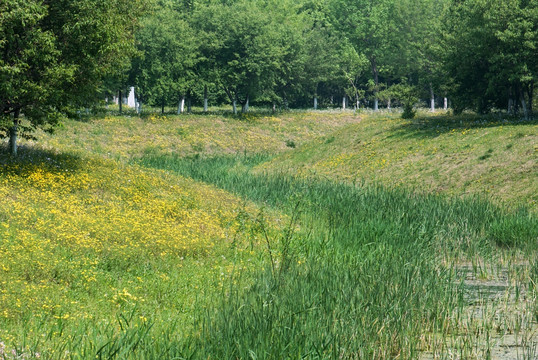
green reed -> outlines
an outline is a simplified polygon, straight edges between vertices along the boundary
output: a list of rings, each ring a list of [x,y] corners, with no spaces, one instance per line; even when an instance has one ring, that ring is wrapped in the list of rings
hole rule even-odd
[[[254,285],[246,289],[234,285],[214,307],[199,319],[201,336],[190,345],[200,358],[249,358],[268,359],[297,358],[414,358],[429,346],[424,335],[441,333],[445,337],[456,331],[454,319],[465,308],[462,285],[451,262],[467,256],[493,257],[499,245],[532,248],[538,236],[535,217],[529,214],[509,214],[479,198],[452,199],[398,189],[317,181],[274,175],[253,175],[250,168],[268,159],[265,155],[185,159],[177,157],[149,155],[140,161],[145,166],[170,170],[233,192],[247,199],[288,212],[291,217],[300,212],[298,226],[293,226],[293,241],[271,240],[287,258],[280,261],[276,266],[287,264],[281,276],[276,277],[274,267],[260,273]],[[515,230],[520,235],[515,243],[510,236]]]

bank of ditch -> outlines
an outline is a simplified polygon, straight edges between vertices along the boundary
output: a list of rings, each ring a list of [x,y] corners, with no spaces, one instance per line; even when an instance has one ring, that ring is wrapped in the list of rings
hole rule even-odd
[[[515,212],[504,209],[476,197],[462,199],[415,193],[398,188],[392,189],[376,186],[294,178],[288,175],[253,174],[250,169],[269,159],[268,155],[246,155],[188,158],[171,155],[148,154],[137,162],[149,168],[165,169],[224,189],[268,208],[275,208],[288,213],[290,223],[282,238],[266,238],[267,266],[259,274],[253,286],[242,287],[239,275],[215,307],[199,320],[200,336],[181,349],[183,355],[194,354],[203,358],[370,358],[374,359],[415,358],[424,353],[449,353],[454,346],[451,341],[456,336],[467,339],[458,347],[461,354],[470,358],[491,352],[484,337],[473,336],[474,327],[464,326],[469,317],[469,289],[460,270],[462,262],[509,268],[524,257],[527,270],[519,272],[518,281],[526,288],[527,299],[535,299],[536,267],[536,242],[538,231],[536,216],[522,208]],[[509,325],[490,318],[477,320],[477,324],[500,334],[507,333]],[[525,307],[532,319],[538,315],[535,300]],[[265,223],[263,212],[258,215],[258,232],[263,235]]]

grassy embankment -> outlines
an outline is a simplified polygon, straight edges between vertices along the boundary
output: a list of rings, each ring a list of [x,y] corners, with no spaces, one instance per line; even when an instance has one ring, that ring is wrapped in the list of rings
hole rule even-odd
[[[44,358],[95,358],[96,354],[107,359],[111,353],[123,359],[143,336],[152,339],[178,338],[192,331],[195,317],[228,283],[232,270],[249,272],[260,268],[260,256],[254,252],[258,239],[247,234],[255,223],[243,214],[256,213],[255,208],[224,192],[183,178],[97,158],[23,150],[17,160],[1,155],[0,193],[3,199],[0,205],[0,341],[5,343],[9,359],[12,349],[20,356],[38,353]]]
[[[127,164],[124,160],[168,147],[188,154],[215,146],[219,152],[260,150],[266,152],[286,147],[288,136],[311,138],[319,134],[318,124],[308,120],[293,122],[271,117],[263,124],[253,116],[239,121],[225,117],[184,117],[169,119],[151,115],[143,119],[127,117],[106,117],[84,121],[67,121],[54,136],[40,134],[38,144],[25,142],[16,160],[5,153],[0,154],[0,241],[0,358],[36,354],[44,358],[87,358],[95,355],[124,357],[143,338],[148,341],[140,351],[150,357],[164,356],[171,344],[192,333],[195,321],[229,283],[232,271],[242,272],[247,282],[251,271],[263,268],[266,255],[259,248],[260,234],[256,234],[258,209],[253,205],[217,189],[171,174]],[[278,214],[267,213],[267,230],[272,238],[279,232]],[[333,119],[325,123],[325,130],[338,123]]]
[[[368,117],[359,123],[350,125],[306,144],[296,151],[282,154],[260,168],[272,172],[284,172],[298,176],[310,176],[348,181],[365,181],[369,183],[382,184],[389,187],[400,186],[416,191],[441,193],[453,196],[476,195],[514,207],[524,204],[534,211],[538,210],[538,126],[536,122],[525,122],[497,117],[483,117],[468,115],[456,117],[439,114],[435,116],[425,114],[413,120],[403,120],[393,116]]]
[[[140,163],[147,167],[166,169],[214,184],[267,207],[287,213],[296,222],[279,234],[270,228],[274,221],[251,207],[235,218],[239,224],[250,223],[248,232],[242,225],[227,230],[247,237],[237,246],[224,246],[224,253],[248,253],[264,270],[232,276],[227,296],[210,305],[205,316],[193,309],[185,311],[186,315],[200,314],[196,324],[169,326],[163,322],[164,314],[176,313],[179,301],[161,302],[158,297],[144,310],[159,309],[149,322],[156,325],[147,334],[135,330],[150,328],[143,326],[120,330],[111,315],[118,312],[100,305],[96,298],[103,293],[80,292],[107,318],[107,328],[93,318],[84,329],[75,330],[74,338],[79,339],[82,332],[101,333],[100,341],[113,340],[103,349],[129,352],[132,358],[167,357],[192,354],[199,358],[259,357],[263,358],[310,357],[410,358],[429,352],[457,353],[466,358],[484,358],[503,337],[516,333],[527,342],[516,347],[531,359],[537,309],[535,299],[537,226],[531,200],[531,211],[490,204],[487,192],[482,200],[471,198],[462,199],[426,194],[422,185],[419,193],[391,186],[393,178],[380,176],[390,165],[371,169],[356,179],[358,170],[335,163],[336,175],[346,178],[344,169],[354,169],[349,179],[367,184],[354,186],[319,180],[321,148],[330,146],[335,154],[350,151],[347,135],[353,130],[362,130],[366,139],[374,127],[408,124],[391,118],[363,119],[363,123],[329,134],[342,120],[357,121],[353,116],[302,114],[277,120],[258,118],[242,120],[195,117],[182,117],[175,121],[149,118],[145,120],[103,119],[81,124],[72,123],[53,138],[45,141],[55,147],[66,148],[67,134],[77,134],[78,146],[109,157]],[[483,280],[500,274],[508,278],[505,294],[524,294],[514,301],[511,297],[492,300],[462,280],[462,261],[474,265]],[[221,254],[213,248],[200,255],[181,255],[199,265],[191,274],[208,279],[215,279],[210,267]],[[310,164],[315,178],[261,173],[260,168],[295,169],[300,162]],[[122,174],[133,171],[182,183],[186,181],[170,173],[150,172],[122,162],[108,162]],[[390,136],[390,129],[385,129],[387,147],[379,145],[371,160],[391,147],[397,151],[417,139],[400,132],[400,144]],[[415,171],[400,175],[407,188],[427,183],[435,186],[436,177],[421,180]],[[252,148],[238,136],[246,132],[260,135],[265,140]],[[532,161],[534,154],[506,144],[520,155],[506,162],[510,168],[512,161]],[[40,349],[55,343],[57,348],[63,343],[54,334],[33,348]],[[282,167],[274,160],[264,165],[270,154],[286,150]],[[482,150],[460,154],[455,145],[447,151],[453,157],[471,158]],[[112,252],[139,272],[141,267],[112,246]],[[521,194],[502,194],[499,199],[524,204]],[[517,124],[519,132],[532,136],[535,124]],[[67,292],[83,279],[76,276],[59,287]],[[27,309],[6,323],[17,329],[16,320],[33,313],[34,309]],[[144,273],[140,278],[151,280],[157,289],[162,281],[153,273]],[[417,151],[425,159],[431,154],[421,152],[433,146],[427,137]],[[114,197],[124,210],[128,207],[128,192]],[[289,145],[307,143],[301,139],[320,135],[325,137],[295,149]],[[165,276],[174,271],[174,261],[167,258],[160,264],[166,267]],[[517,186],[527,175],[515,173],[514,177],[505,180]],[[474,317],[468,310],[471,303],[487,316]],[[114,189],[119,179],[104,174],[111,181],[100,187]],[[202,197],[197,206],[222,207],[222,202],[205,202]],[[462,189],[457,180],[443,185],[449,191]],[[90,354],[98,347],[85,339],[82,347]],[[23,183],[31,177],[19,174],[9,183]],[[434,160],[429,163],[441,171],[447,164]],[[152,253],[145,250],[137,255],[142,263]],[[212,126],[218,129],[208,137],[200,134]],[[152,203],[160,190],[149,193],[145,199]],[[186,328],[191,330],[191,335],[184,338],[176,335]],[[201,296],[215,293],[202,284]],[[175,193],[166,193],[162,197],[174,203]],[[27,285],[23,283],[11,293],[19,295]],[[121,277],[113,266],[107,277]],[[40,235],[32,243],[51,242]],[[230,197],[224,206],[228,210],[235,201]],[[456,142],[447,135],[443,146]],[[184,138],[180,134],[192,134],[193,143]],[[4,270],[16,278],[23,275],[10,270]],[[88,197],[87,189],[75,196]],[[176,288],[171,297],[184,294]],[[405,181],[412,174],[418,182]],[[160,228],[156,220],[146,224]],[[125,219],[132,219],[136,214],[127,213]],[[96,259],[105,259],[98,249]],[[125,137],[134,137],[137,141],[130,143]],[[488,131],[489,127],[478,127],[478,131]],[[151,182],[150,189],[161,189]],[[107,173],[98,168],[94,174]],[[22,225],[14,221],[16,231]],[[479,161],[490,161],[491,155]]]

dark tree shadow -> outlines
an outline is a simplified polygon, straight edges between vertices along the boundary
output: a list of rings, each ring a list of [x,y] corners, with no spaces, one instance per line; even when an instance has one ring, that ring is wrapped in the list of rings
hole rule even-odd
[[[526,120],[515,117],[502,116],[498,115],[487,115],[464,114],[456,116],[452,115],[436,116],[422,116],[409,120],[404,123],[393,128],[389,137],[402,138],[435,138],[443,134],[456,130],[479,128],[492,128],[502,126],[535,125],[538,124],[538,118],[533,118]]]
[[[78,155],[70,153],[57,153],[53,151],[41,149],[36,147],[23,145],[19,146],[17,156],[12,156],[5,145],[0,145],[0,175],[12,175],[24,177],[38,170],[48,173],[57,174],[61,173],[73,175],[81,168],[83,160]]]

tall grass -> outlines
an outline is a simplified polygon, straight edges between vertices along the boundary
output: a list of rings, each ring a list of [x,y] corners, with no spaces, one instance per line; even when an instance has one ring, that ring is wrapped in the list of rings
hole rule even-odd
[[[508,214],[480,199],[449,199],[431,195],[417,195],[401,190],[298,179],[287,176],[252,175],[249,170],[269,157],[263,155],[207,158],[194,157],[189,159],[171,156],[148,155],[140,161],[145,166],[170,170],[217,186],[254,201],[286,211],[292,216],[300,211],[298,226],[289,226],[293,233],[293,240],[271,239],[267,249],[272,255],[266,270],[261,272],[255,284],[246,290],[239,286],[232,286],[217,306],[199,321],[202,328],[200,338],[189,345],[202,358],[249,358],[256,359],[311,358],[348,358],[367,359],[416,358],[421,351],[430,350],[432,334],[441,334],[445,337],[457,332],[458,321],[466,305],[462,284],[452,262],[463,257],[493,257],[498,245],[531,248],[538,237],[537,220],[532,214]],[[275,266],[285,267],[284,271],[275,272],[272,251],[277,248],[280,254]],[[520,235],[513,241],[515,231]]]

